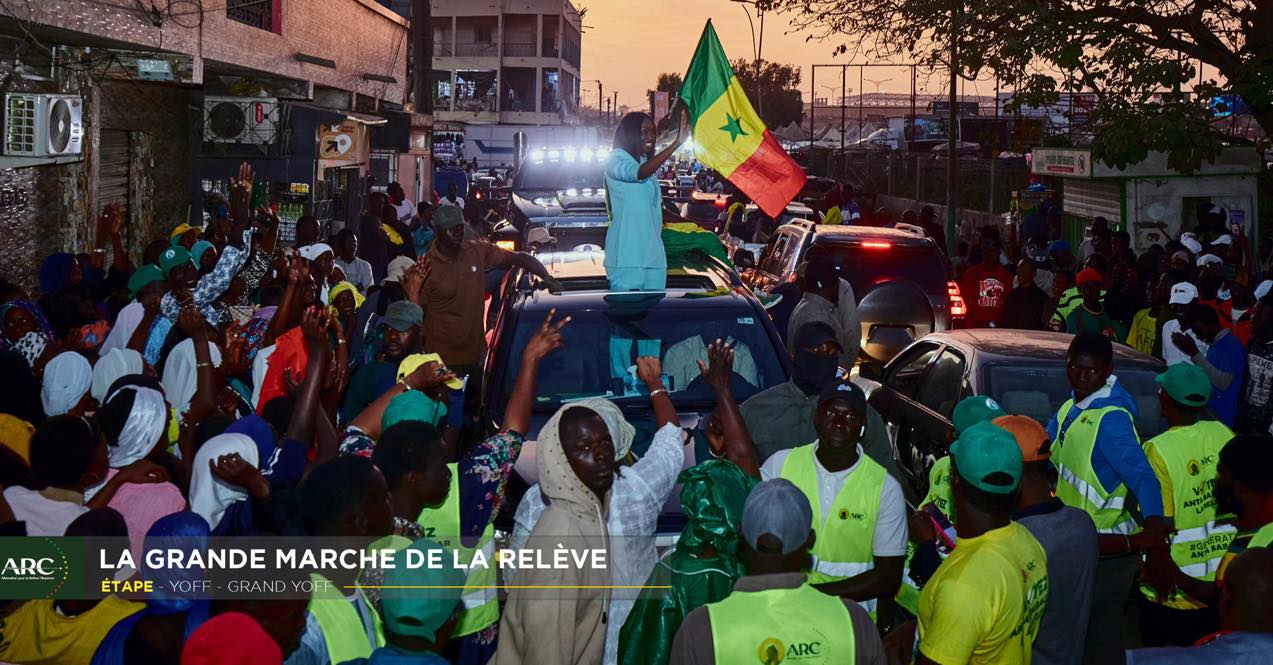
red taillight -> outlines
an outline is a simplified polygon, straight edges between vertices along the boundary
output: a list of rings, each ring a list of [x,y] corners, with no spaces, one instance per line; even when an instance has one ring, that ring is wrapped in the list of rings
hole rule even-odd
[[[719,208],[723,208],[726,207],[726,203],[728,203],[723,199],[719,199],[715,200],[714,205]]]
[[[865,249],[885,250],[892,249],[892,243],[884,241],[865,241],[860,244]]]
[[[949,309],[951,317],[963,317],[967,315],[967,306],[962,296],[957,282],[948,280],[947,287],[948,296],[950,304]]]

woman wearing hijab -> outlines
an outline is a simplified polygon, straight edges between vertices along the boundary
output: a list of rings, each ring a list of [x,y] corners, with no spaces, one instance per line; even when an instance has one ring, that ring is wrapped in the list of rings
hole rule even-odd
[[[63,252],[50,254],[41,264],[39,271],[39,280],[41,292],[46,297],[57,293],[66,288],[79,284],[83,277],[78,261],[74,254]]]
[[[0,305],[0,350],[12,350],[23,337],[31,333],[37,333],[49,339],[53,337],[53,330],[41,310],[31,302],[24,300],[14,300]]]
[[[324,243],[316,243],[300,248],[299,252],[302,257],[310,262],[310,273],[319,286],[319,298],[325,303],[329,302],[328,295],[330,284],[330,279],[334,266],[335,257],[333,248]]]
[[[124,376],[143,373],[144,367],[144,362],[140,353],[132,349],[116,348],[101,356],[93,367],[90,395],[100,404],[105,402],[110,387],[120,378]]]
[[[191,470],[190,507],[207,521],[214,536],[242,536],[259,534],[254,517],[253,500],[260,501],[269,497],[269,485],[257,469],[259,462],[258,446],[248,434],[220,434],[205,443],[195,455]]]
[[[181,584],[190,585],[203,579],[202,569],[171,566],[154,568],[144,565],[144,559],[139,559],[142,579],[152,582],[155,590],[145,595],[145,609],[118,622],[104,638],[93,657],[91,665],[124,665],[128,663],[172,663],[179,659],[185,642],[208,619],[210,600],[194,598],[199,592],[180,593]],[[177,512],[158,520],[145,533],[145,550],[179,551],[186,555],[206,550],[210,531],[206,521],[198,515],[190,512]]]
[[[210,242],[206,240],[199,240],[193,246],[190,251],[193,260],[198,269],[201,276],[210,273],[215,267],[218,260],[218,253],[216,247]]]
[[[178,416],[184,415],[189,408],[198,388],[198,362],[196,357],[195,340],[189,338],[177,344],[168,355],[163,367],[162,382],[165,394]],[[207,346],[213,367],[220,367],[222,359],[220,349],[214,344],[208,342]]]
[[[92,379],[92,367],[84,356],[72,351],[66,351],[50,360],[44,370],[41,389],[41,399],[45,413],[49,417],[66,414],[77,416],[83,416],[94,408],[94,402],[90,394]]]
[[[658,171],[688,137],[690,128],[686,111],[678,106],[676,110],[677,126],[676,140],[655,155],[656,128],[653,120],[648,114],[637,112],[625,115],[615,130],[613,148],[604,165],[606,190],[610,223],[606,238],[605,266],[611,289],[617,291],[640,290],[663,290],[666,284],[666,257],[661,239],[663,215],[661,190],[656,177]]]
[[[366,299],[352,283],[345,281],[341,281],[331,288],[328,294],[329,309],[334,317],[339,321],[342,328],[345,332],[345,338],[350,339],[353,333],[358,311]]]
[[[151,388],[128,384],[108,394],[107,399],[95,416],[108,443],[109,470],[104,483],[85,492],[86,499],[92,499],[98,488],[102,487],[123,468],[139,460],[151,458],[167,441],[168,406],[162,393]],[[180,489],[170,482],[144,484],[128,483],[121,485],[108,504],[122,515],[127,523],[134,552],[141,552],[142,538],[158,520],[173,513],[185,510],[187,502]]]

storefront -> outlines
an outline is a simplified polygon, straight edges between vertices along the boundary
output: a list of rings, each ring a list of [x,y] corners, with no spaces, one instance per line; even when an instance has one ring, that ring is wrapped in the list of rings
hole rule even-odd
[[[1121,169],[1093,161],[1089,150],[1035,148],[1031,158],[1031,172],[1033,176],[1059,178],[1065,222],[1063,235],[1074,244],[1081,242],[1086,225],[1095,217],[1105,217],[1113,228],[1128,230],[1132,235],[1133,248],[1140,251],[1153,244],[1162,244],[1194,225],[1198,207],[1207,202],[1225,210],[1228,224],[1235,225],[1249,238],[1258,237],[1258,175],[1261,165],[1259,152],[1247,146],[1226,148],[1214,161],[1202,164],[1196,172],[1186,175],[1169,168],[1164,153],[1152,153],[1144,160]]]

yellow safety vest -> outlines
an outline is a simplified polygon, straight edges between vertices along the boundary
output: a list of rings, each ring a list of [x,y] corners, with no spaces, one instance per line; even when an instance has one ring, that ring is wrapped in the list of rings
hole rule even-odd
[[[1158,319],[1150,315],[1152,308],[1147,308],[1136,313],[1134,317],[1125,341],[1130,346],[1146,354],[1152,355],[1158,334]]]
[[[1222,558],[1236,534],[1236,527],[1231,524],[1217,524],[1216,503],[1213,492],[1220,450],[1233,436],[1233,432],[1222,423],[1215,421],[1200,421],[1191,426],[1172,428],[1147,442],[1164,462],[1172,489],[1175,531],[1171,539],[1171,556],[1183,573],[1203,581],[1213,581]],[[1203,606],[1178,592],[1163,604],[1184,610]],[[1148,599],[1156,602],[1156,593],[1148,586],[1142,584],[1141,589]]]
[[[312,572],[310,578],[314,585],[314,590],[308,609],[321,627],[330,662],[338,663],[361,658],[370,658],[372,651],[385,645],[381,620],[370,603],[366,603],[371,615],[375,636],[375,645],[369,642],[366,628],[353,604],[326,577]]]
[[[1258,530],[1249,543],[1248,547],[1270,547],[1273,543],[1273,523],[1265,525]]]
[[[1099,533],[1130,534],[1137,530],[1137,525],[1125,507],[1127,488],[1121,483],[1111,490],[1102,486],[1092,465],[1092,457],[1100,424],[1104,417],[1117,411],[1131,416],[1125,409],[1117,406],[1085,410],[1066,428],[1066,419],[1075,402],[1071,398],[1063,404],[1057,415],[1058,431],[1052,459],[1058,470],[1061,479],[1055,492],[1064,504],[1084,510],[1091,516]]]
[[[715,664],[758,663],[764,665],[776,665],[782,663],[854,665],[855,659],[855,643],[852,619],[843,601],[836,597],[821,593],[807,583],[792,589],[773,589],[755,592],[734,592],[722,601],[707,604],[712,634]]]
[[[499,608],[496,588],[498,581],[493,540],[494,527],[489,523],[481,536],[477,548],[465,547],[460,539],[460,506],[458,465],[452,462],[449,466],[451,481],[446,501],[437,508],[424,508],[416,521],[425,529],[425,536],[458,553],[461,561],[468,565],[477,549],[481,549],[489,565],[470,569],[462,598],[464,609],[453,633],[455,637],[471,635],[499,621]]]
[[[814,454],[816,443],[792,449],[782,467],[781,476],[799,487],[809,500],[813,511],[813,529],[816,535],[813,553],[813,569],[808,577],[811,584],[843,580],[871,570],[874,566],[873,539],[886,472],[883,467],[864,454],[860,455],[856,468],[849,474],[834,501],[830,515],[822,515]],[[875,600],[861,603],[869,612],[874,612]]]

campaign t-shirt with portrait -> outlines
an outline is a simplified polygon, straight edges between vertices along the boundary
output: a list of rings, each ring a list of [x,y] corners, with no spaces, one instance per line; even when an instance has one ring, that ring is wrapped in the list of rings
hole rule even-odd
[[[1002,315],[1007,296],[1011,289],[1013,275],[1001,266],[996,265],[988,268],[982,263],[968,268],[960,279],[960,287],[961,293],[968,307],[967,327],[991,327],[992,322],[997,325]]]

